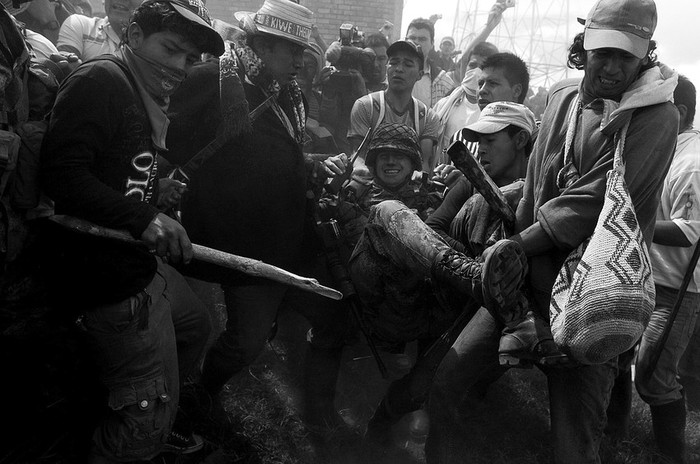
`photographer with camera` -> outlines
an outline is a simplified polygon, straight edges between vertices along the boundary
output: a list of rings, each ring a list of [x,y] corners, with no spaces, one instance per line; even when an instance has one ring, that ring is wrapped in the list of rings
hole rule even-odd
[[[371,49],[365,48],[364,33],[352,24],[346,23],[339,27],[339,40],[332,43],[326,51],[326,60],[332,65],[323,71],[322,78],[322,100],[320,112],[320,123],[332,133],[339,150],[343,152],[350,152],[350,146],[347,135],[350,119],[350,113],[355,100],[367,94],[366,81],[372,82],[375,74],[375,52]]]

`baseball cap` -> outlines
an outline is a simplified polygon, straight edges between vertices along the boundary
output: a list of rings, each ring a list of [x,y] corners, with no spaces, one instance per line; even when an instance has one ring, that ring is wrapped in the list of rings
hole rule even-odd
[[[399,40],[390,45],[390,46],[387,50],[387,56],[390,57],[394,56],[397,53],[403,51],[407,52],[418,58],[419,62],[419,68],[422,69],[424,62],[424,56],[422,52],[420,47],[413,42],[406,40]]]
[[[202,27],[201,30],[206,36],[207,41],[206,50],[201,51],[208,52],[214,55],[219,56],[223,54],[224,50],[223,40],[219,34],[212,26],[212,22],[208,11],[201,0],[161,0],[170,4],[178,13],[186,19]]]
[[[602,48],[613,48],[625,50],[640,59],[644,58],[648,51],[649,43],[657,24],[657,15],[656,6],[653,0],[599,0],[593,7],[585,20],[578,18],[578,22],[585,25],[584,36],[584,50],[592,50]]]
[[[500,131],[511,125],[519,127],[527,131],[531,138],[536,129],[536,123],[534,115],[530,109],[523,105],[518,103],[501,101],[488,104],[481,112],[478,120],[465,128],[465,138],[472,143],[478,141],[479,136],[485,134],[492,134]]]
[[[406,125],[398,123],[384,123],[379,125],[369,142],[366,160],[366,165],[371,166],[375,165],[376,157],[380,151],[392,151],[401,153],[410,158],[414,169],[417,170],[422,170],[422,160],[418,137],[414,129]]]

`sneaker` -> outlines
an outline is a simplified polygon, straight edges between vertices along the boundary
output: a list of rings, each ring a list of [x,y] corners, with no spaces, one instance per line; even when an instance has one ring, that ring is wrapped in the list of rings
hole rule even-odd
[[[170,434],[163,448],[163,452],[167,453],[188,454],[196,452],[202,449],[204,445],[204,441],[202,437],[193,433],[187,435],[173,430]]]

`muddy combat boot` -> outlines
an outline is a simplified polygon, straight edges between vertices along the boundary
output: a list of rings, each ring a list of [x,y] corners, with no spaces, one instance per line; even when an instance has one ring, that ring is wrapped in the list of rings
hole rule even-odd
[[[684,456],[686,419],[685,399],[682,398],[670,403],[658,406],[650,406],[652,421],[654,435],[660,452],[670,460],[675,463],[681,464],[685,462]]]
[[[434,260],[431,271],[433,278],[440,282],[445,283],[462,293],[470,296],[481,305],[485,306],[497,319],[506,321],[520,317],[511,313],[519,297],[519,290],[522,285],[527,269],[527,259],[522,249],[518,243],[510,240],[501,240],[486,250],[483,264],[478,261],[450,248],[441,251]]]
[[[499,361],[501,365],[524,367],[531,367],[533,363],[549,365],[568,362],[568,357],[560,352],[553,339],[549,324],[542,318],[536,315],[533,311],[528,311],[525,318],[520,321],[513,321],[506,325],[499,343]],[[527,308],[527,298],[523,295],[520,304]]]

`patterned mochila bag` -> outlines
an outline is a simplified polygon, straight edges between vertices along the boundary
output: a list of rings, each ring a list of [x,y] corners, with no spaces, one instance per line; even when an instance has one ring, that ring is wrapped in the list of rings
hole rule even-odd
[[[614,167],[608,172],[604,203],[593,234],[569,254],[558,275],[553,288],[550,309],[551,329],[555,342],[562,351],[577,361],[586,364],[602,363],[630,349],[640,338],[649,320],[655,304],[655,291],[649,254],[640,229],[624,177],[625,167],[622,157],[629,122],[614,135]],[[564,166],[558,175],[559,188],[565,188],[579,176],[572,162],[571,150],[581,105],[577,96],[570,111],[564,156]]]

